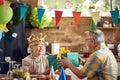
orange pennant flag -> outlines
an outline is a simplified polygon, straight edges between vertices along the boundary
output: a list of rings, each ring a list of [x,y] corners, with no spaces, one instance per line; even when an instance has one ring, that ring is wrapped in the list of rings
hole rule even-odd
[[[62,16],[63,11],[55,11],[56,24],[56,26],[59,22]]]
[[[81,12],[73,12],[73,16],[76,27],[78,27],[79,20],[80,18]]]

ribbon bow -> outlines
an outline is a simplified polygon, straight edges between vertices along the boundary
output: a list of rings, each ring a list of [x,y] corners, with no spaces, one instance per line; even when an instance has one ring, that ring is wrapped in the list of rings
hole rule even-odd
[[[62,54],[65,54],[71,51],[68,50],[63,47],[61,48],[60,49],[60,50],[58,54],[57,55],[57,59],[61,59]]]

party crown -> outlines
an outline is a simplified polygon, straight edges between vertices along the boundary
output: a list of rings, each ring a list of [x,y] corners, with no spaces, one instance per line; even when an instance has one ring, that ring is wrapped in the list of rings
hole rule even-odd
[[[32,33],[29,37],[30,38],[27,38],[29,44],[36,41],[45,42],[45,39],[47,35],[42,35],[44,34],[40,33],[36,35]]]

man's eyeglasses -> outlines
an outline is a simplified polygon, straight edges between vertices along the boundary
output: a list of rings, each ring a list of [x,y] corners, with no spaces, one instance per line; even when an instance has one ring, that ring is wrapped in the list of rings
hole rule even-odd
[[[92,38],[86,38],[85,41],[90,40],[92,40]]]

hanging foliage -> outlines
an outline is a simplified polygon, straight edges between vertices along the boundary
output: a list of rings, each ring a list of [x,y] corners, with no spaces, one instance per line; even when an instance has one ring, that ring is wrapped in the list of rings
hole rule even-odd
[[[47,27],[50,23],[52,19],[49,14],[47,10],[45,12],[43,16],[42,15],[42,19],[43,20],[39,21],[38,16],[37,7],[34,8],[34,10],[33,8],[30,16],[30,20],[29,20],[33,27],[42,28],[43,28]]]

